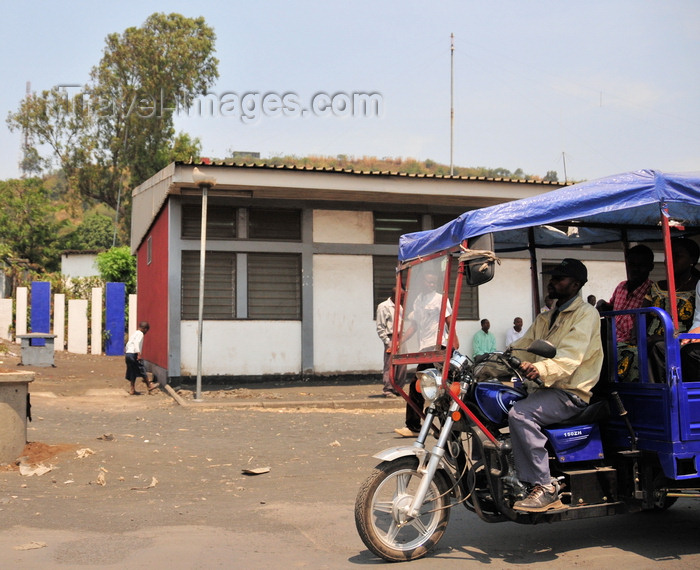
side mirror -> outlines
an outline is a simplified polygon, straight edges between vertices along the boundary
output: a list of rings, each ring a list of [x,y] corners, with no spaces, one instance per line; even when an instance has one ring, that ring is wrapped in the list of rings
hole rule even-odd
[[[539,356],[546,358],[553,358],[556,354],[556,347],[549,342],[545,340],[537,339],[525,350]]]
[[[468,285],[473,287],[481,285],[493,279],[494,275],[494,267],[496,258],[493,252],[494,248],[494,242],[493,233],[488,233],[468,240],[468,250],[460,255],[460,261],[464,261],[465,273],[465,277]]]

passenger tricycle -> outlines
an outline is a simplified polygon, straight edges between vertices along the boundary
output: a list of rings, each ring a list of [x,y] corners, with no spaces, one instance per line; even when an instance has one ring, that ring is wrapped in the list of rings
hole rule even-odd
[[[645,339],[647,318],[654,316],[663,322],[665,359],[662,381],[654,382],[648,372],[646,343],[638,342],[639,375],[631,381],[619,377],[615,312],[602,313],[606,359],[591,403],[576,416],[560,424],[546,426],[551,473],[561,491],[562,508],[536,513],[513,510],[513,504],[528,492],[515,473],[507,419],[511,405],[526,396],[520,362],[535,355],[550,359],[557,349],[539,340],[522,351],[511,349],[472,359],[455,350],[455,327],[444,327],[448,318],[457,319],[462,288],[482,286],[493,277],[500,251],[529,250],[532,272],[533,312],[539,312],[536,253],[543,247],[574,247],[616,242],[627,248],[631,242],[663,242],[671,308],[676,306],[671,241],[673,235],[694,235],[700,227],[700,174],[668,174],[652,171],[638,171],[571,186],[530,198],[468,212],[438,229],[401,236],[397,274],[397,313],[392,340],[392,367],[419,364],[418,386],[425,401],[425,409],[415,409],[425,419],[414,444],[389,448],[374,456],[381,461],[361,487],[355,505],[356,528],[368,549],[387,561],[407,561],[425,556],[438,542],[447,528],[451,507],[461,504],[487,522],[511,521],[524,524],[555,522],[669,508],[680,497],[697,497],[700,486],[700,378],[684,377],[680,355],[682,339],[700,339],[700,335],[678,332],[678,314],[653,307],[624,311],[634,317],[636,338]],[[437,276],[439,301],[435,316],[440,322],[430,347],[419,346],[410,311],[426,274]],[[413,406],[405,391],[394,384],[395,389]]]

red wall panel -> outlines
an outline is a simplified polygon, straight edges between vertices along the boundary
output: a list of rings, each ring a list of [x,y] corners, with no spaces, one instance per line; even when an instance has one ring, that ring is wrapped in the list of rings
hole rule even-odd
[[[169,245],[168,212],[168,203],[157,216],[154,223],[137,250],[137,287],[138,301],[137,312],[139,321],[149,321],[150,329],[144,340],[143,349],[143,358],[148,361],[166,369],[168,368],[168,307],[169,303],[168,280],[168,249]],[[149,238],[151,242],[151,261],[149,264],[147,255]]]

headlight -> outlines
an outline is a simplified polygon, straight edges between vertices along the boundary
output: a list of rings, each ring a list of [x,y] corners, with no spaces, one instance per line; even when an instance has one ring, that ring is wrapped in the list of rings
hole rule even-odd
[[[449,377],[452,380],[458,380],[466,368],[470,363],[468,358],[464,355],[455,350],[452,355],[450,360]]]
[[[416,373],[420,387],[420,391],[426,401],[431,403],[435,401],[442,392],[444,392],[444,387],[440,373],[437,369],[427,369]]]

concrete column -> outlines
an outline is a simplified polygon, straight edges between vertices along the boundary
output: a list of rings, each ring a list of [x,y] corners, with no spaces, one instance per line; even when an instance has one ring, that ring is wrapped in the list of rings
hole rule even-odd
[[[65,294],[55,294],[54,297],[53,333],[56,337],[54,347],[58,351],[63,351],[65,347]]]
[[[12,463],[21,456],[27,441],[27,403],[28,383],[34,381],[34,372],[17,372],[0,374],[0,464],[6,465]]]
[[[91,334],[91,354],[102,354],[102,302],[103,292],[101,287],[92,289]]]
[[[15,335],[23,335],[27,333],[27,319],[28,297],[28,287],[18,287],[16,293],[16,314]]]
[[[68,341],[67,346],[68,352],[79,354],[88,354],[88,320],[87,315],[88,301],[81,299],[68,300]]]
[[[129,294],[128,297],[128,338],[130,338],[135,333],[138,326],[137,301],[137,294]]]
[[[11,332],[13,317],[13,300],[10,298],[0,299],[0,338],[7,340],[12,341]]]

